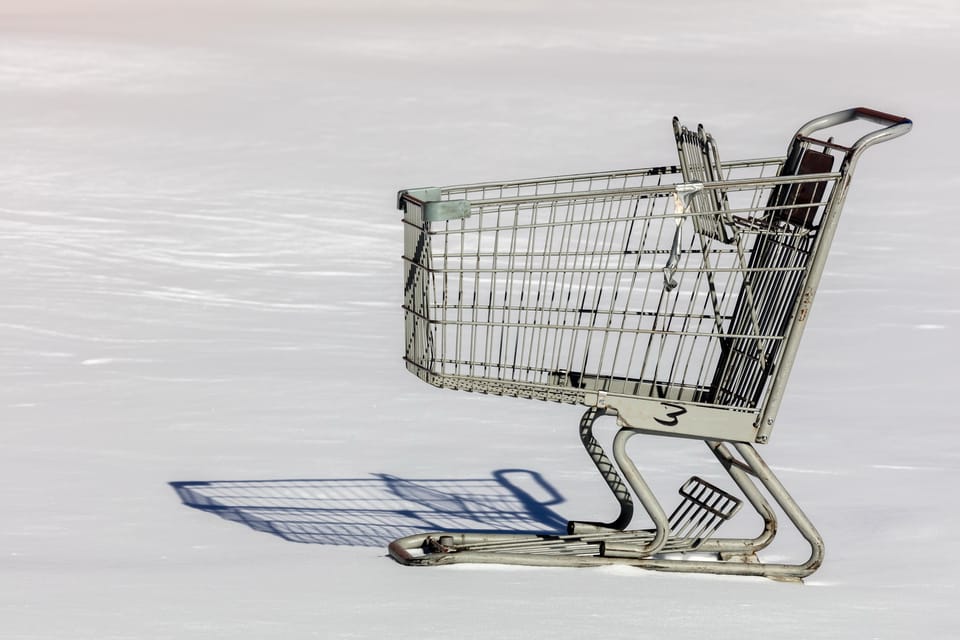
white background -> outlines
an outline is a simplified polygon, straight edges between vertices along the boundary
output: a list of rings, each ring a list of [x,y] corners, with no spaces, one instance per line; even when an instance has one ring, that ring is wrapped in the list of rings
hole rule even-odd
[[[953,1],[667,2],[425,1],[6,0],[0,6],[0,632],[3,638],[462,638],[685,637],[866,638],[949,637],[956,629],[959,450],[955,382],[959,330],[956,125],[960,11]],[[674,163],[671,116],[706,124],[728,159],[782,154],[793,131],[813,116],[861,105],[910,116],[917,123],[910,135],[870,150],[860,164],[772,441],[761,451],[817,524],[827,543],[827,563],[802,586],[763,580],[669,575],[622,568],[560,570],[483,567],[405,568],[386,558],[383,546],[299,544],[182,504],[170,482],[304,479],[318,491],[333,479],[373,479],[372,473],[456,483],[512,467],[540,474],[565,500],[550,508],[564,518],[611,518],[616,508],[577,442],[577,408],[440,391],[422,384],[402,368],[401,231],[394,193],[400,188]],[[708,461],[705,447],[647,439],[633,453],[668,491]],[[804,547],[787,533],[766,559],[804,559]]]

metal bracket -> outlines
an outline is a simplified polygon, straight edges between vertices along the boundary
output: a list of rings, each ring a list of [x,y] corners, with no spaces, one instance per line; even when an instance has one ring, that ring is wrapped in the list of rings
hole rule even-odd
[[[678,284],[674,277],[680,256],[680,246],[682,242],[682,236],[681,231],[684,217],[689,209],[693,195],[701,191],[705,186],[701,183],[686,183],[676,185],[676,191],[674,195],[674,213],[676,217],[676,227],[671,246],[670,253],[667,263],[663,269],[664,284],[666,291],[672,291]]]

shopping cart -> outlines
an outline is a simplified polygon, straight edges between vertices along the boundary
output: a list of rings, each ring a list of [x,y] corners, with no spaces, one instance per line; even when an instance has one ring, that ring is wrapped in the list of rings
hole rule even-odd
[[[440,533],[412,536],[392,542],[388,551],[401,563],[419,565],[471,562],[569,566],[628,564],[656,570],[756,575],[797,580],[817,570],[824,549],[820,535],[752,445],[768,442],[858,157],[870,146],[907,133],[911,120],[860,107],[818,117],[798,129],[784,157],[722,162],[714,139],[701,127],[689,130],[674,119],[679,165],[399,192],[405,232],[404,261],[405,360],[408,370],[435,387],[586,405],[580,428],[581,441],[619,503],[621,513],[612,523],[570,522],[567,535],[499,535]],[[744,500],[696,476],[681,485],[679,506],[668,516],[626,451],[627,441],[638,433],[702,439],[765,525],[755,538],[717,538],[717,529],[739,510]],[[810,557],[800,564],[762,563],[756,553],[770,544],[778,529],[770,497],[811,545]],[[618,427],[610,459],[592,432],[596,419],[615,415]],[[856,121],[871,128],[847,147],[819,132]],[[626,530],[634,516],[634,495],[654,525],[643,530]]]

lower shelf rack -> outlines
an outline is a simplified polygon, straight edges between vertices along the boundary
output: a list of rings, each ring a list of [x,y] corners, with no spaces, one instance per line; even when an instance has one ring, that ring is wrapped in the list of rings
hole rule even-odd
[[[453,533],[420,534],[395,541],[389,548],[392,556],[405,564],[442,564],[461,561],[478,561],[531,564],[530,556],[556,556],[559,564],[565,564],[563,558],[581,558],[589,564],[592,557],[599,564],[605,564],[604,558],[645,558],[661,554],[696,552],[717,530],[719,526],[736,514],[742,504],[739,499],[694,475],[678,489],[682,499],[669,518],[670,534],[659,546],[650,546],[657,536],[654,530],[617,531],[599,528],[595,532],[565,535],[542,534],[538,535]],[[478,554],[490,555],[489,560],[478,560]],[[533,564],[554,564],[534,561]]]

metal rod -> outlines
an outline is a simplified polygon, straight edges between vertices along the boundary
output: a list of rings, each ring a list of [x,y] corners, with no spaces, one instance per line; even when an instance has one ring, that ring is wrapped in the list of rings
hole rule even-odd
[[[633,519],[634,509],[632,498],[628,489],[614,465],[605,453],[599,442],[593,434],[593,428],[596,420],[606,414],[603,409],[595,408],[590,408],[583,415],[580,422],[580,436],[582,444],[616,499],[620,508],[620,514],[610,523],[572,521],[568,523],[568,533],[572,534],[603,529],[624,530]]]

